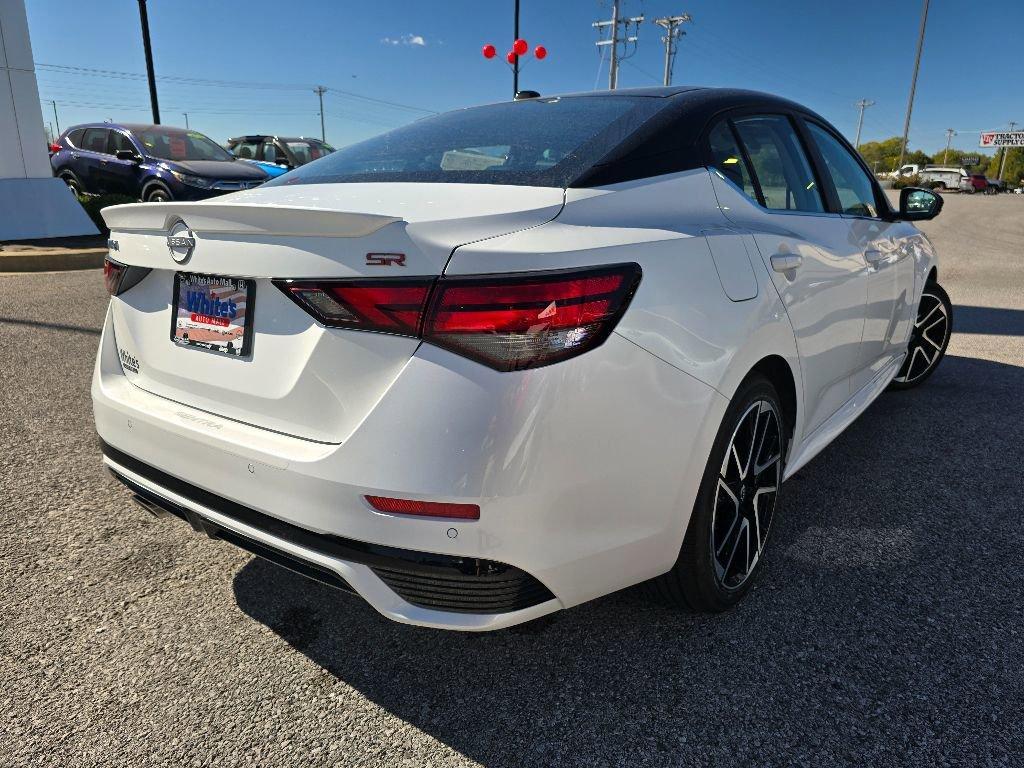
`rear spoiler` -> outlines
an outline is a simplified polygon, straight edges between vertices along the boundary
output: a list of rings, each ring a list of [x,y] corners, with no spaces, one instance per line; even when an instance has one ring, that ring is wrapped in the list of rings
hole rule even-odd
[[[209,234],[352,237],[356,238],[366,236],[390,224],[403,221],[401,217],[344,212],[314,207],[212,202],[186,203],[169,202],[165,203],[140,203],[120,205],[104,208],[101,213],[110,231],[144,234],[168,235],[172,226],[180,219],[194,233]]]

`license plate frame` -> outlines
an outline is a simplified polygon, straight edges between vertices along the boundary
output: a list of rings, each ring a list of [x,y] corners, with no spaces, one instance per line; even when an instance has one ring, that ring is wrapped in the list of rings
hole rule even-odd
[[[189,272],[175,272],[171,311],[170,340],[177,346],[204,350],[229,357],[247,358],[251,356],[254,336],[253,319],[255,296],[255,281],[247,278]],[[186,301],[193,300],[193,306],[181,306],[184,288]],[[189,293],[201,295],[199,300],[190,297]]]

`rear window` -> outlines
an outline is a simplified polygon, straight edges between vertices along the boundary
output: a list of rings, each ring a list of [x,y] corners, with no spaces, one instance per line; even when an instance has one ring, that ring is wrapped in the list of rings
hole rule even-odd
[[[522,185],[564,187],[598,161],[665,105],[665,99],[646,97],[583,97],[536,99],[463,109],[424,119],[363,142],[336,151],[264,186],[358,182],[437,182]]]

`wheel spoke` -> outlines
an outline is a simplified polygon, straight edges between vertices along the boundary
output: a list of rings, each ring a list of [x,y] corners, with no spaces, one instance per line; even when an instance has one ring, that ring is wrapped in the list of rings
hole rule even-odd
[[[923,323],[927,321],[935,311],[941,307],[941,303],[936,300],[935,305],[922,318],[920,315],[920,310],[919,312],[919,316],[915,324],[916,327],[920,327]],[[922,296],[922,301],[926,297]]]

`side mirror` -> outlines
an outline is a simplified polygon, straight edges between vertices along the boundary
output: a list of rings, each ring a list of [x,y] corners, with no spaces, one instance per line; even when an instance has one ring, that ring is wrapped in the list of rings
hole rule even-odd
[[[940,213],[944,202],[941,196],[929,190],[912,187],[907,187],[900,191],[899,218],[908,221],[920,221],[933,219]]]
[[[134,150],[117,150],[115,157],[119,160],[140,163],[142,159]]]

